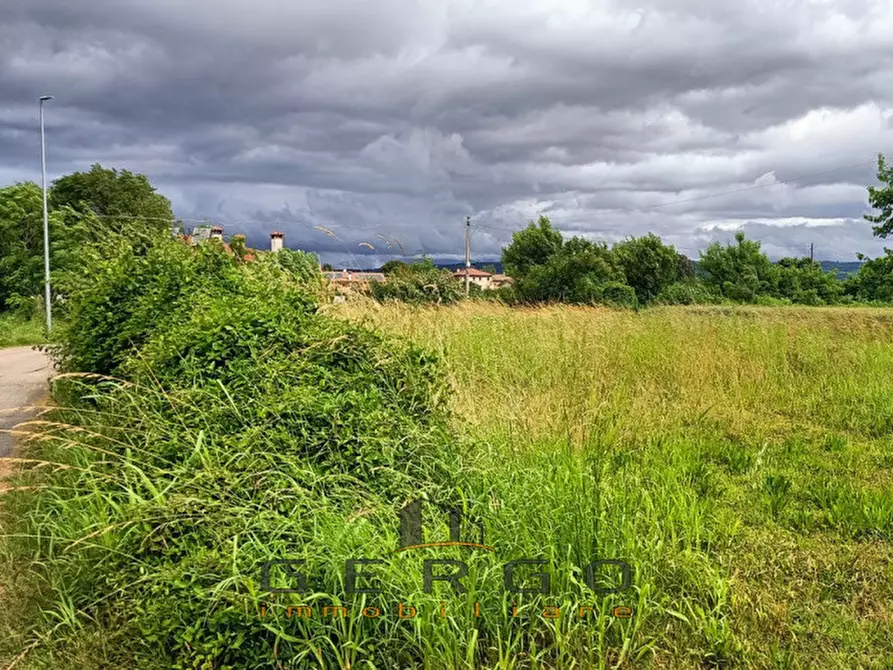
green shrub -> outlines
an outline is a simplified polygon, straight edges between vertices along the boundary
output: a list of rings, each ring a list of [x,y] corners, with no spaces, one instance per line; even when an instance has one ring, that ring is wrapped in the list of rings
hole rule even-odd
[[[318,282],[321,278],[319,266],[317,257],[312,253],[284,248],[277,252],[274,256],[279,265],[289,272],[294,278],[300,281],[311,283]]]
[[[792,303],[814,306],[818,306],[828,304],[819,295],[818,291],[815,289],[808,289],[806,290],[799,290],[794,293],[791,299]]]
[[[638,301],[636,292],[634,288],[621,282],[607,282],[599,287],[599,294],[598,301],[608,305],[621,307],[634,308],[638,306]]]
[[[717,304],[721,301],[721,297],[716,294],[703,284],[696,281],[687,281],[672,284],[664,288],[657,297],[655,303],[666,305],[687,305],[710,304]]]
[[[458,453],[448,423],[445,381],[437,359],[417,347],[320,314],[311,287],[271,254],[243,264],[214,244],[194,248],[160,239],[136,255],[123,245],[120,256],[96,265],[93,286],[72,293],[70,319],[58,352],[66,370],[113,374],[123,379],[69,377],[56,383],[56,396],[65,403],[29,451],[30,457],[59,464],[53,472],[40,468],[20,473],[23,487],[4,499],[4,515],[16,529],[9,548],[19,563],[33,567],[23,588],[43,613],[70,611],[62,626],[48,614],[23,623],[61,658],[92,630],[120,638],[113,654],[118,665],[169,668],[266,666],[275,658],[289,667],[342,666],[340,651],[354,644],[351,633],[328,621],[312,621],[303,639],[330,640],[330,646],[315,651],[295,634],[295,624],[272,602],[270,619],[260,617],[262,565],[274,559],[303,559],[323,590],[343,593],[343,559],[388,554],[396,544],[396,510],[413,497],[457,505]],[[396,633],[366,655],[380,664],[413,658],[412,638]],[[399,564],[391,571],[388,589],[407,590],[407,579]],[[363,639],[380,639],[371,622]]]
[[[843,283],[839,280],[834,272],[824,272],[820,263],[814,261],[808,258],[783,258],[777,264],[779,275],[778,292],[779,296],[788,298],[793,302],[799,304],[813,305],[834,304],[840,301],[843,290]]]
[[[743,232],[736,232],[735,243],[724,246],[717,242],[710,245],[700,256],[699,271],[703,277],[703,281],[729,299],[742,302],[753,302],[758,295],[770,295],[778,293],[779,270],[762,251],[759,242],[747,240]]]
[[[415,304],[433,303],[438,304],[449,304],[460,300],[464,294],[464,288],[461,282],[458,282],[448,270],[437,268],[429,259],[410,265],[397,266],[388,276],[386,282],[371,282],[371,291],[374,298],[381,302],[395,300]]]
[[[652,302],[665,287],[683,279],[690,261],[676,251],[674,247],[665,245],[657,235],[650,233],[639,238],[630,238],[613,246],[613,252],[624,271],[627,283],[634,288],[639,301],[644,304]]]
[[[118,253],[109,260],[97,254],[85,261],[83,274],[79,282],[68,281],[68,324],[62,336],[63,346],[58,350],[63,371],[116,374],[128,356],[159,330],[165,330],[177,317],[178,310],[192,299],[194,293],[201,290],[225,292],[238,284],[237,259],[228,256],[222,249],[210,244],[191,247],[170,239],[161,239],[147,248],[136,249],[123,239],[114,242]]]
[[[497,289],[483,290],[478,289],[471,291],[471,296],[478,299],[487,301],[498,302],[505,305],[514,305],[519,302],[517,294],[513,286],[507,285]]]
[[[769,307],[788,306],[794,303],[788,298],[783,298],[766,295],[756,295],[748,302],[761,306]]]
[[[860,302],[880,304],[888,304],[893,302],[893,250],[885,248],[885,255],[872,259],[865,259],[861,255],[859,260],[866,260],[856,274],[848,278],[844,285],[845,293]]]

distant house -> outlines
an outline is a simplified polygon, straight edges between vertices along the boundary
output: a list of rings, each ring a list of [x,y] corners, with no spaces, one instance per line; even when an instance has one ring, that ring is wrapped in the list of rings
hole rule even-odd
[[[495,274],[491,276],[490,287],[492,289],[497,289],[513,285],[515,280],[511,277],[504,274]]]
[[[341,292],[365,291],[369,289],[369,284],[373,281],[384,283],[386,280],[384,273],[376,272],[354,271],[345,269],[341,271],[327,271],[323,272],[323,276],[334,286]]]
[[[455,279],[464,282],[467,274],[469,282],[477,286],[483,290],[490,290],[491,286],[493,274],[472,267],[470,268],[463,268],[455,271],[453,275]]]
[[[514,284],[514,279],[504,274],[495,274],[473,268],[468,268],[467,274],[470,282],[483,290],[493,290]],[[454,278],[464,283],[466,275],[466,268],[461,268],[453,273]]]
[[[182,242],[191,246],[210,240],[216,240],[220,242],[228,254],[233,254],[231,244],[224,241],[223,226],[204,226],[195,227],[191,235],[180,234],[178,237]],[[270,251],[275,253],[281,250],[284,245],[284,234],[278,231],[276,231],[270,234],[271,242]],[[243,260],[248,261],[254,260],[259,251],[246,246]],[[245,240],[245,236],[237,234],[231,238],[231,242],[238,240],[244,245]]]

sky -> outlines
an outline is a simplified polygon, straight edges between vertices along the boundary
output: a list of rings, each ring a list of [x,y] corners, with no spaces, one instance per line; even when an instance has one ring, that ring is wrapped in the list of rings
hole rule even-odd
[[[893,4],[888,0],[640,0],[633,2],[565,0],[190,0],[1,0],[0,5],[0,185],[39,179],[38,95],[56,96],[45,110],[49,179],[96,164],[144,173],[170,200],[187,227],[208,219],[263,249],[272,230],[282,230],[288,247],[309,249],[337,266],[371,267],[394,255],[460,259],[464,252],[465,217],[471,215],[473,259],[493,259],[526,222],[544,213],[562,233],[611,243],[652,231],[692,258],[713,241],[727,242],[741,229],[773,258],[806,255],[812,242],[818,259],[855,260],[855,253],[882,254],[885,241],[872,238],[865,187],[875,182],[877,153],[893,153]]]

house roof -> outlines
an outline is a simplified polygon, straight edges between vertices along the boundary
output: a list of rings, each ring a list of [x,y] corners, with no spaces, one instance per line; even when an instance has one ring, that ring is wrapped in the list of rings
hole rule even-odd
[[[492,273],[486,272],[472,267],[467,269],[467,273],[469,277],[492,277]],[[455,271],[454,275],[464,277],[466,274],[466,267]]]

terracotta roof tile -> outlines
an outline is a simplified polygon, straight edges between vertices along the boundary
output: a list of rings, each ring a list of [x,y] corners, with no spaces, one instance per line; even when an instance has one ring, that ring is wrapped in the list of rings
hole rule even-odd
[[[493,274],[472,267],[467,269],[467,273],[469,277],[491,277]],[[462,268],[454,272],[454,275],[464,277],[466,274],[466,269]]]

